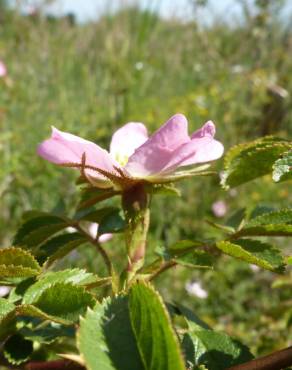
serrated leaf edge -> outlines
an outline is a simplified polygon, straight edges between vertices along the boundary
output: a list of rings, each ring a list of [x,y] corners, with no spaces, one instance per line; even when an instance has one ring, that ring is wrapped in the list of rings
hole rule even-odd
[[[178,356],[180,360],[182,368],[183,369],[185,369],[185,363],[184,359],[177,334],[173,326],[172,320],[160,294],[158,293],[150,282],[142,280],[137,280],[136,284],[138,284],[143,285],[151,290],[159,301],[163,310],[165,314],[166,319],[169,325],[170,331],[172,332],[177,348]],[[137,347],[140,348],[140,345],[137,339],[136,332],[134,325],[132,324],[131,313],[130,314],[130,320],[132,328],[133,331],[136,338]],[[144,365],[145,367],[146,365],[142,351],[139,350],[140,355]],[[132,290],[135,285],[134,283],[131,288]],[[130,296],[131,294],[131,289],[130,291]]]

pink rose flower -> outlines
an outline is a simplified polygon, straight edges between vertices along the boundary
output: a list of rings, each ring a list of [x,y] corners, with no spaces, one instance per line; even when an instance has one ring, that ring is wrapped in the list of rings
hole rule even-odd
[[[92,142],[83,139],[77,136],[53,128],[51,138],[41,143],[38,148],[38,154],[45,159],[58,165],[78,168],[94,186],[105,188],[115,186],[119,183],[134,182],[143,180],[156,183],[169,181],[182,173],[177,171],[178,167],[188,166],[212,161],[221,157],[224,150],[223,145],[214,139],[215,131],[215,126],[213,122],[209,121],[200,129],[196,131],[189,137],[188,132],[188,122],[184,115],[178,113],[172,117],[149,138],[146,127],[142,123],[132,122],[128,123],[114,133],[111,142],[109,152]]]
[[[97,223],[87,222],[83,222],[83,225],[88,233],[92,238],[96,239],[99,225]],[[112,239],[113,235],[114,234],[108,233],[103,234],[99,235],[98,240],[101,244],[106,242]],[[74,227],[67,227],[66,229],[68,233],[73,233],[77,231]]]
[[[0,60],[0,78],[3,77],[5,77],[7,74],[7,70],[6,66],[3,61]]]
[[[196,282],[187,282],[185,286],[186,291],[191,295],[195,296],[202,299],[206,299],[208,296],[208,292],[204,289],[203,288],[200,282]]]
[[[212,211],[215,216],[219,218],[224,217],[227,212],[227,207],[226,203],[222,200],[218,200],[212,204]]]

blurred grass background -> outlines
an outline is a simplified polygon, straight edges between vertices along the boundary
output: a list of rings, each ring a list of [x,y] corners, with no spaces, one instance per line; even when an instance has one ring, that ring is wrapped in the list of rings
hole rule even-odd
[[[0,59],[7,65],[8,75],[0,80],[0,190],[1,198],[0,221],[0,245],[8,246],[24,210],[33,209],[51,210],[62,199],[70,210],[76,199],[75,179],[77,175],[74,171],[58,168],[36,156],[36,145],[49,135],[51,125],[96,142],[107,148],[113,131],[128,121],[143,121],[153,132],[174,113],[181,112],[188,117],[191,132],[210,118],[217,124],[217,138],[229,149],[232,145],[270,134],[288,138],[292,132],[292,109],[291,102],[292,80],[292,38],[291,15],[282,13],[285,1],[272,0],[248,2],[233,0],[243,8],[240,22],[220,18],[204,27],[197,16],[198,8],[208,7],[208,1],[191,1],[193,12],[187,21],[179,18],[162,19],[157,13],[134,6],[121,8],[114,13],[105,13],[97,21],[80,24],[70,15],[59,18],[44,15],[37,9],[25,15],[1,0],[0,5]],[[291,303],[291,288],[272,289],[271,285],[277,277],[271,273],[254,270],[248,265],[222,257],[214,271],[207,272],[177,269],[159,280],[159,287],[165,297],[185,303],[212,325],[239,337],[257,353],[262,354],[291,343],[291,322],[286,311]],[[226,203],[227,211],[224,220],[240,207],[252,208],[260,205],[276,207],[287,206],[291,199],[291,184],[275,184],[267,177],[228,192],[221,190],[218,177],[189,180],[182,184],[182,198],[163,198],[154,200],[149,248],[153,249],[163,243],[169,244],[184,238],[211,238],[219,235],[206,224],[205,219],[218,220],[212,210],[212,204],[220,199]],[[209,294],[205,299],[186,294],[185,283],[198,280]],[[100,272],[99,260],[92,262],[92,252],[85,250],[80,255],[89,268]],[[123,242],[117,238],[107,245],[118,256],[117,244]],[[220,171],[224,162],[220,159],[215,167]],[[288,248],[288,241],[278,241],[284,248]],[[67,258],[63,266],[76,263]]]

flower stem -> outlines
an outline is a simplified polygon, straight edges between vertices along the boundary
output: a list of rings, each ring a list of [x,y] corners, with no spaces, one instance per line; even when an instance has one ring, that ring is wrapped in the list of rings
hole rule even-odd
[[[233,366],[227,369],[228,370],[279,370],[283,369],[292,365],[292,347],[288,347],[288,348],[281,350],[260,358],[239,365]]]
[[[149,281],[151,281],[153,280],[162,273],[167,270],[171,268],[176,266],[177,264],[177,262],[172,260],[170,261],[164,262],[159,269],[152,274],[149,279]]]
[[[82,228],[79,224],[78,222],[77,222],[72,225],[76,230],[77,230],[84,236],[85,236],[88,241],[94,246],[101,255],[104,261],[107,268],[109,274],[112,275],[113,271],[113,267],[110,259],[107,253],[103,247],[101,245],[98,240],[94,238],[85,231]]]
[[[146,190],[144,184],[137,184],[137,185],[124,192],[122,196],[122,204],[127,224],[127,227],[125,235],[128,258],[128,264],[126,269],[127,281],[128,282],[133,278],[138,270],[143,266],[146,249],[147,236],[149,227],[150,217],[150,195]]]

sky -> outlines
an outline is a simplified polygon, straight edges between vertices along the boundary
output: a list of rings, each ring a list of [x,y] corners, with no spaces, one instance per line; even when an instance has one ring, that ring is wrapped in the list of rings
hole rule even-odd
[[[113,10],[124,4],[131,3],[139,4],[141,7],[151,9],[159,12],[164,17],[171,17],[173,15],[188,19],[191,13],[191,0],[55,0],[50,9],[52,13],[59,15],[69,13],[74,13],[80,22],[97,19],[100,14],[110,9]],[[209,0],[208,10],[201,13],[202,19],[208,22],[208,19],[212,19],[214,17],[240,17],[240,8],[237,0]],[[286,10],[292,10],[292,0],[287,0],[287,5]],[[26,3],[36,3],[42,0],[27,0]]]
[[[61,14],[74,13],[80,22],[97,19],[100,14],[110,9],[115,10],[120,6],[125,4],[132,3],[137,4],[142,7],[157,11],[164,17],[170,17],[174,15],[176,16],[188,18],[191,12],[190,0],[55,0],[50,8],[50,12],[60,15]],[[209,0],[211,12],[218,14],[223,14],[228,9],[233,12],[238,12],[238,7],[235,0]],[[39,3],[43,0],[28,0],[24,3],[29,4]]]

